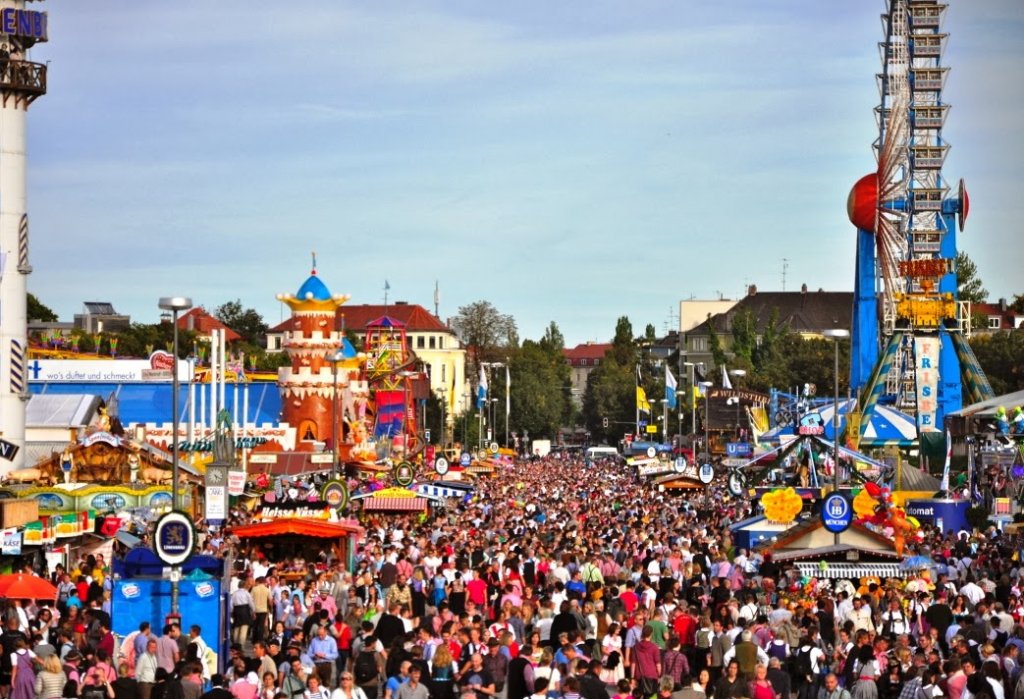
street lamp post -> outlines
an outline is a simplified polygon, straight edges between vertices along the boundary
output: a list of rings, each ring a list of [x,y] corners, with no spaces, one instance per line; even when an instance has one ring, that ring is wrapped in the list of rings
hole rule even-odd
[[[187,297],[161,297],[158,303],[159,309],[172,312],[173,353],[172,370],[172,477],[173,484],[172,491],[172,509],[179,510],[179,441],[178,434],[180,417],[179,412],[179,392],[178,359],[179,351],[178,328],[177,323],[180,312],[192,308],[192,300]]]
[[[332,365],[333,390],[332,395],[332,474],[337,475],[339,471],[339,451],[338,447],[339,437],[339,427],[337,410],[338,408],[338,364],[345,359],[342,349],[338,349],[330,358]]]
[[[659,400],[661,401],[663,408],[662,424],[663,432],[662,438],[663,443],[668,443],[668,432],[667,428],[668,406],[667,408],[668,401],[665,397]]]
[[[177,320],[180,312],[192,308],[192,300],[187,297],[161,297],[158,302],[159,309],[172,312],[173,355],[172,364],[172,510],[178,511],[179,507],[179,424],[180,420],[179,411],[179,382],[178,369],[179,347]],[[180,617],[180,609],[179,600],[180,590],[178,580],[180,576],[180,567],[175,566],[172,575],[171,606],[170,615]]]
[[[694,438],[696,435],[696,400],[694,394],[695,369],[696,363],[694,362],[684,362],[684,366],[689,367],[689,400],[691,404],[691,434]],[[682,421],[682,416],[680,413],[680,424]]]
[[[736,410],[736,422],[735,427],[736,431],[735,438],[739,440],[740,434],[740,410],[741,400],[739,396],[735,396]],[[747,372],[743,369],[734,369],[729,371],[730,375],[737,379],[737,385],[739,385],[742,378],[746,376]]]
[[[823,331],[822,335],[833,340],[834,348],[834,388],[833,425],[833,458],[834,492],[838,493],[840,487],[839,464],[839,347],[839,341],[850,337],[850,333],[847,329],[832,328]],[[840,533],[836,532],[834,536],[834,543],[838,545],[840,541]]]
[[[713,386],[713,382],[708,381],[699,382],[699,386],[704,389],[705,405],[704,431],[705,435],[705,448],[707,461],[710,462],[711,458],[709,423],[710,411],[708,390]],[[696,450],[693,457],[697,458]]]
[[[441,408],[441,417],[439,445],[442,451],[446,443],[447,422],[446,421],[446,401],[447,389],[443,387],[435,390],[440,400]]]

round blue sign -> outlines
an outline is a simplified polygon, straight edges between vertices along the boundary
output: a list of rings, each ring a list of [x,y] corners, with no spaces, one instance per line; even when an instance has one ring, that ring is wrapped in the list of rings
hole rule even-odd
[[[468,467],[471,463],[471,455],[467,452],[463,452],[460,457],[460,465],[463,467]]]
[[[840,533],[848,529],[852,522],[853,512],[850,502],[844,495],[837,493],[832,493],[824,500],[821,510],[821,517],[825,529],[833,533]]]

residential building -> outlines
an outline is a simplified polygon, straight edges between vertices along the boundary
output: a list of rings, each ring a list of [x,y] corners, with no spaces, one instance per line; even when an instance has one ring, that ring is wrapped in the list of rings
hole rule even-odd
[[[972,333],[987,333],[1005,330],[1024,328],[1024,313],[1016,311],[1013,307],[1008,304],[1006,298],[1002,298],[996,303],[972,303],[971,308],[972,318],[984,317],[984,324],[980,327],[972,327]]]
[[[83,312],[74,316],[74,327],[89,334],[96,334],[106,332],[121,332],[130,329],[131,321],[130,316],[117,313],[113,306],[110,302],[93,302],[83,302]]]
[[[749,311],[755,320],[758,342],[774,311],[778,311],[778,322],[806,339],[822,336],[822,331],[828,328],[850,329],[852,321],[853,292],[808,291],[805,284],[799,292],[759,292],[755,286],[751,285],[746,296],[724,312],[708,316],[705,320],[682,335],[683,360],[711,368],[716,367],[710,350],[710,327],[714,328],[724,351],[729,354],[732,341],[732,322],[738,314]]]
[[[209,336],[213,330],[224,330],[226,342],[231,343],[241,339],[240,334],[231,329],[218,319],[206,311],[204,307],[198,306],[178,316],[177,325],[179,330],[187,330],[196,332],[201,336]],[[169,315],[165,320],[170,321]]]
[[[726,299],[709,300],[689,299],[680,301],[679,308],[679,332],[685,333],[704,322],[708,317],[728,312],[736,304],[738,300]]]
[[[453,330],[420,305],[399,301],[392,304],[345,305],[339,308],[335,317],[338,330],[344,333],[350,331],[358,338],[357,348],[362,348],[366,335],[366,328],[371,322],[386,316],[405,325],[409,348],[423,364],[430,378],[430,389],[436,395],[444,395],[446,409],[457,415],[469,407],[469,390],[466,378],[466,351]],[[269,329],[267,336],[267,351],[271,353],[281,351],[284,335],[289,326],[287,321]],[[451,395],[454,385],[455,395]]]
[[[577,406],[582,406],[585,391],[590,373],[599,365],[613,345],[609,343],[598,343],[589,341],[575,347],[563,349],[563,354],[571,369],[570,380],[570,389],[573,400]]]

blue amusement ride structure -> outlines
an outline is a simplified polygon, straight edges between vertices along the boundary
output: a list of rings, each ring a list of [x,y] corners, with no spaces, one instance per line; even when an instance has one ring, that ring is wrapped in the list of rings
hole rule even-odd
[[[969,209],[969,199],[962,180],[953,188],[941,172],[949,146],[942,133],[950,106],[943,101],[943,90],[949,69],[941,63],[947,35],[941,30],[946,4],[934,0],[890,0],[882,17],[884,36],[879,45],[882,68],[877,77],[881,101],[875,111],[879,127],[875,150],[878,169],[857,182],[849,195],[848,214],[857,231],[855,294],[852,335],[850,386],[859,395],[846,426],[846,438],[859,445],[879,405],[913,415],[919,438],[928,433],[941,433],[945,416],[961,408],[964,402],[976,402],[992,397],[992,391],[966,340],[970,332],[970,305],[958,300],[956,275],[957,231],[962,231]]]

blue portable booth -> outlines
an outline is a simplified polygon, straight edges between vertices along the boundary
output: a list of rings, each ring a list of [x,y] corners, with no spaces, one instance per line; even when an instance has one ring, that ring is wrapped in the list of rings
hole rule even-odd
[[[166,567],[150,549],[140,547],[131,550],[123,560],[115,560],[113,565],[116,578],[112,587],[111,607],[112,631],[121,638],[139,629],[140,622],[148,621],[156,633],[161,633],[171,609],[172,582],[165,576]],[[179,608],[183,633],[187,634],[191,624],[198,624],[202,630],[202,636],[207,645],[217,653],[218,671],[222,671],[228,654],[230,634],[228,609],[229,591],[225,583],[225,560],[211,556],[200,555],[191,557],[181,565],[182,578],[179,584]]]

